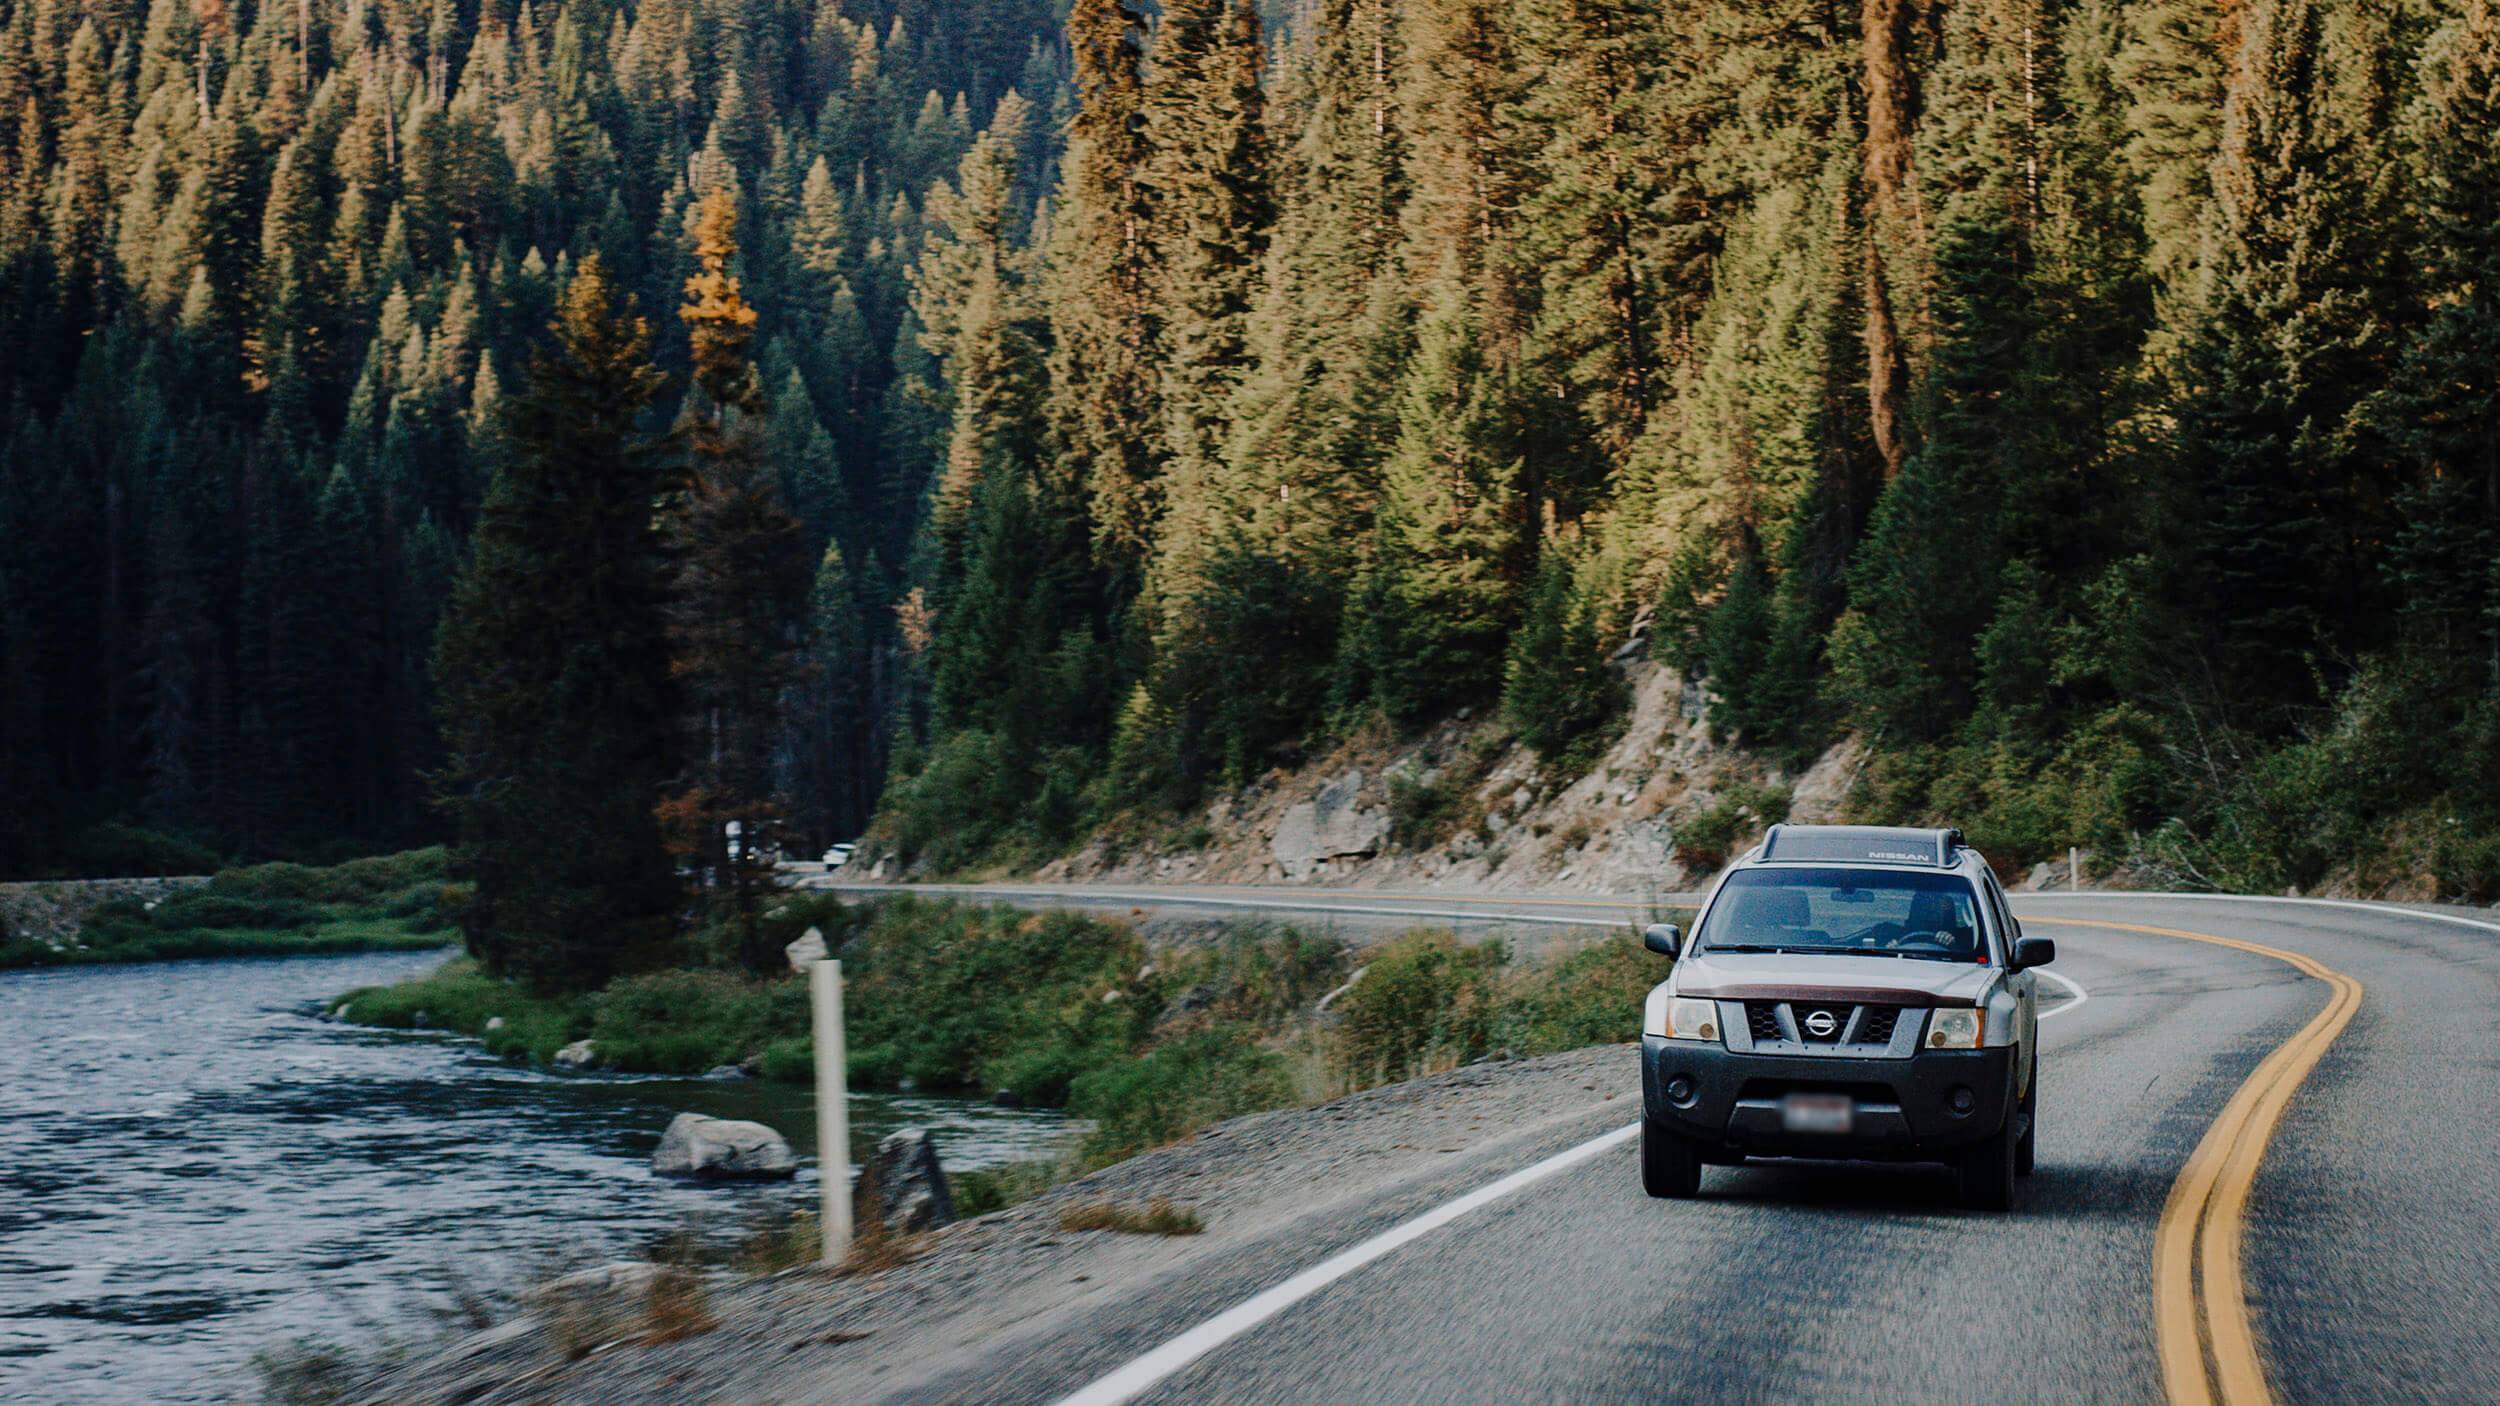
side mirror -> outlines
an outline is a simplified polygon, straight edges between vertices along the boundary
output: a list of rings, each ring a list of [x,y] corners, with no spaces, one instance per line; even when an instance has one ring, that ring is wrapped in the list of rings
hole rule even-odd
[[[2056,946],[2053,939],[2038,937],[2023,937],[2015,942],[2013,954],[2013,966],[2017,971],[2052,964],[2056,958]]]
[[[1648,925],[1643,932],[1644,946],[1651,952],[1672,957],[1680,955],[1681,933],[1674,924],[1659,923]]]

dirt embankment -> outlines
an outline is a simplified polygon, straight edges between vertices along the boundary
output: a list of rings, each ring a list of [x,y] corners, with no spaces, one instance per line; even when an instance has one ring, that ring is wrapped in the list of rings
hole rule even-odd
[[[1107,882],[1311,882],[1343,885],[1562,890],[1638,894],[1684,891],[1709,875],[1719,843],[1692,843],[1732,795],[1784,796],[1786,818],[1804,821],[1837,819],[1863,756],[1854,743],[1835,747],[1802,773],[1788,773],[1712,740],[1701,719],[1705,699],[1674,670],[1642,659],[1624,666],[1633,701],[1622,734],[1585,775],[1561,776],[1493,719],[1464,713],[1409,741],[1355,740],[1292,772],[1278,772],[1213,802],[1196,818],[1153,840],[1107,836],[1035,873],[1043,880]]]
[[[811,1267],[707,1291],[697,1315],[682,1305],[656,1325],[649,1307],[631,1302],[593,1331],[549,1308],[413,1360],[358,1393],[358,1399],[397,1403],[609,1403],[623,1401],[872,1401],[907,1396],[1075,1331],[1102,1309],[1144,1295],[1193,1321],[1231,1307],[1232,1291],[1184,1283],[1212,1263],[1239,1267],[1255,1287],[1288,1274],[1355,1231],[1361,1212],[1420,1198],[1428,1202],[1510,1171],[1549,1145],[1637,1117],[1638,1063],[1630,1047],[1605,1046],[1523,1061],[1488,1063],[1353,1095],[1316,1107],[1244,1117],[1053,1189],[1037,1199],[938,1231],[919,1244],[916,1259],[876,1272],[840,1278]],[[1107,1203],[1132,1210],[1163,1197],[1204,1224],[1201,1233],[1165,1236],[1065,1228],[1070,1210]],[[715,1320],[710,1328],[663,1342],[693,1315]]]

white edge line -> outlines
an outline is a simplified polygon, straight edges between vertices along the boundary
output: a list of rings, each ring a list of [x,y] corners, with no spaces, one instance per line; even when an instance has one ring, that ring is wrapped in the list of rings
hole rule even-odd
[[[1057,1406],[1121,1406],[1226,1343],[1367,1264],[1479,1208],[1592,1157],[1637,1135],[1637,1122],[1602,1134],[1417,1216],[1328,1259],[1194,1327],[1058,1400]],[[2043,970],[2039,973],[2067,990],[2073,999],[2037,1017],[2043,1021],[2076,1010],[2090,998],[2085,987],[2069,978]]]
[[[2070,993],[2071,999],[2053,1009],[2040,1013],[2035,1019],[2045,1020],[2068,1013],[2083,1006],[2089,998],[2087,990],[2080,984],[2060,974],[2040,969],[2038,975],[2063,987]]]
[[[1354,1246],[1204,1322],[1059,1400],[1058,1406],[1117,1406],[1130,1400],[1229,1341],[1365,1265],[1462,1216],[1631,1139],[1638,1132],[1638,1123],[1624,1126],[1567,1149],[1415,1217]]]
[[[1324,1261],[1202,1323],[1058,1400],[1057,1406],[1121,1406],[1212,1351],[1371,1262],[1471,1212],[1631,1139],[1640,1129],[1636,1122],[1583,1142],[1406,1221]],[[2389,904],[2249,895],[2089,891],[2022,895],[2030,899],[2109,898],[2296,903],[2434,920],[2500,933],[2500,924]],[[1268,900],[1197,898],[1170,902],[1177,906],[1255,908],[1479,919],[1511,915]],[[2066,977],[2043,969],[2039,974],[2065,988],[2073,999],[2037,1017],[2046,1020],[2078,1009],[2090,998],[2086,988]],[[1521,914],[1524,920],[1587,926],[1623,926],[1625,921]]]

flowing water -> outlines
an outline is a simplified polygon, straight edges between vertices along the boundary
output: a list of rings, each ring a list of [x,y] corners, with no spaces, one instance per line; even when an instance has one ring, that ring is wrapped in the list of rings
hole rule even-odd
[[[442,960],[436,953],[228,960],[0,973],[0,1402],[231,1401],[255,1396],[254,1352],[297,1340],[348,1345],[424,1335],[463,1296],[504,1292],[534,1275],[644,1254],[678,1234],[724,1243],[815,1199],[812,1092],[754,1081],[555,1075],[506,1065],[449,1036],[367,1030],[318,1019],[321,1002],[349,988],[411,976]],[[961,1171],[1054,1152],[1068,1132],[1056,1115],[947,1099],[858,1095],[853,1101],[854,1157],[898,1125],[932,1127],[948,1167]],[[652,1177],[646,1161],[670,1117],[686,1110],[765,1121],[788,1135],[804,1162],[797,1182],[735,1187],[688,1185]]]

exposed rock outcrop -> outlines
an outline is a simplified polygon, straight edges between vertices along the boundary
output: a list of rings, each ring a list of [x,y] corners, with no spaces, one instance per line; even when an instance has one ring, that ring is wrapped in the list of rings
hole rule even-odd
[[[102,904],[128,901],[152,905],[174,895],[207,884],[207,877],[144,878],[16,882],[0,884],[0,939],[45,944],[58,951],[74,948],[87,915]]]
[[[584,1069],[595,1065],[597,1056],[593,1041],[586,1038],[566,1045],[559,1049],[553,1057],[553,1063],[559,1067],[569,1069]]]
[[[1306,879],[1333,860],[1367,858],[1380,852],[1388,836],[1389,820],[1384,811],[1363,808],[1358,802],[1365,775],[1359,770],[1349,770],[1324,786],[1313,799],[1291,806],[1278,824],[1271,843],[1272,856],[1289,878]]]
[[[691,1113],[681,1113],[671,1122],[651,1160],[652,1170],[659,1175],[701,1180],[779,1180],[794,1176],[798,1162],[785,1138],[761,1123],[713,1118]]]

